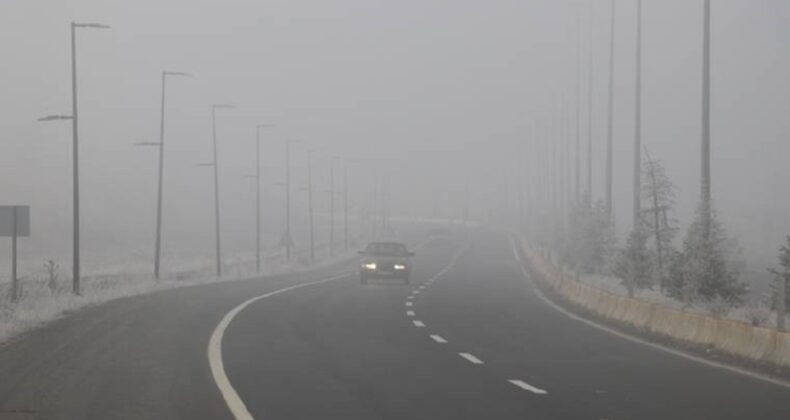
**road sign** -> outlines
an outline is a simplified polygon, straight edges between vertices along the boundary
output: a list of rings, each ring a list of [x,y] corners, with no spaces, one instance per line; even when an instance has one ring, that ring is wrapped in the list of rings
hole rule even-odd
[[[0,236],[11,237],[12,251],[12,268],[11,277],[12,283],[11,298],[15,301],[19,295],[18,289],[17,262],[17,237],[26,237],[30,235],[30,215],[29,206],[0,206]]]
[[[19,206],[7,205],[5,206],[0,206],[0,237],[26,237],[30,236],[30,206]]]

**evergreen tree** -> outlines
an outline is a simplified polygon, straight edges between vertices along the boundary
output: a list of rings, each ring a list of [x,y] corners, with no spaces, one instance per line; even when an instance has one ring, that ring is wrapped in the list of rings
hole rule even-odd
[[[774,297],[773,302],[776,307],[775,303],[778,302],[777,297],[779,290],[778,284],[784,284],[785,288],[785,308],[790,307],[790,236],[786,236],[786,243],[780,247],[779,260],[780,270],[772,269],[768,270],[777,277],[777,283],[771,285]]]
[[[682,252],[673,249],[667,260],[666,275],[662,280],[663,284],[663,291],[666,295],[675,299],[683,303],[685,308],[690,306],[694,300],[694,292],[691,281],[687,278],[686,265],[686,255]]]
[[[678,261],[674,261],[682,266],[673,268],[680,271],[681,275],[673,280],[681,282],[672,287],[688,291],[688,298],[705,302],[709,302],[720,299],[731,305],[737,305],[742,303],[742,299],[747,290],[746,285],[738,280],[737,272],[732,269],[727,257],[731,254],[725,230],[718,220],[716,212],[711,208],[707,214],[707,223],[708,229],[705,229],[706,213],[701,205],[696,211],[694,221],[689,227],[683,245],[683,257]]]
[[[625,248],[620,251],[615,260],[612,271],[615,275],[621,279],[621,283],[627,290],[629,297],[633,297],[637,290],[641,290],[647,288],[652,288],[654,276],[653,277],[654,266],[653,261],[648,245],[648,239],[649,233],[643,223],[639,223],[630,233]]]
[[[606,212],[605,204],[599,201],[592,207],[587,200],[583,200],[573,208],[569,222],[569,236],[564,248],[563,259],[566,264],[582,272],[589,273],[601,273],[607,271],[614,252],[615,237],[610,219]]]

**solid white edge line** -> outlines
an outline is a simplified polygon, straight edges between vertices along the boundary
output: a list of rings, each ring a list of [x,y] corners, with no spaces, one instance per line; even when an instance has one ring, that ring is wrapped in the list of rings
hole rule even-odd
[[[532,281],[529,277],[523,264],[519,264],[522,274],[526,280],[532,283],[532,287],[536,294],[544,303],[562,313],[570,318],[611,334],[626,340],[630,341],[672,354],[673,355],[704,364],[710,367],[726,370],[786,388],[790,388],[790,383],[774,378],[744,369],[716,362],[696,356],[636,337],[619,331],[612,328],[572,313],[558,305],[546,297]],[[511,238],[515,254],[515,240]]]
[[[312,282],[298,284],[248,299],[227,312],[212,333],[208,345],[207,352],[211,373],[216,384],[234,418],[238,420],[249,420],[253,419],[246,406],[230,382],[225,371],[222,359],[222,340],[225,331],[237,314],[256,301],[289,291],[309,286],[316,285],[349,277],[352,273],[345,273],[340,275]]]
[[[425,327],[425,325],[422,321],[418,320],[414,320],[413,323],[415,327]]]
[[[431,334],[430,337],[431,338],[436,342],[441,344],[445,344],[449,342],[448,341],[439,335],[435,334]]]
[[[484,364],[484,362],[470,353],[466,353],[462,352],[457,354],[461,357],[474,364]]]
[[[543,395],[547,394],[548,392],[542,389],[533,386],[529,384],[522,380],[512,379],[507,381],[522,389],[536,394]]]

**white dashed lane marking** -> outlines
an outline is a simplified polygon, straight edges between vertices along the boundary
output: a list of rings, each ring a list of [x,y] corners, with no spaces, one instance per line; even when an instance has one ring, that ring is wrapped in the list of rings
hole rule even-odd
[[[459,357],[460,356],[468,361],[473,364],[484,364],[484,362],[473,355],[469,353],[459,353]]]
[[[408,311],[407,310],[406,315],[411,317],[415,316],[415,312],[413,311]]]
[[[425,327],[425,325],[422,321],[418,320],[414,320],[413,323],[415,327]]]
[[[447,342],[447,340],[440,336],[436,334],[433,334],[429,336],[436,342],[442,344],[446,344]]]
[[[409,307],[413,306],[413,302],[409,301],[407,303],[406,301],[406,306],[410,306]]]
[[[547,391],[533,386],[521,380],[512,379],[507,381],[524,390],[537,394],[542,395],[547,394]]]

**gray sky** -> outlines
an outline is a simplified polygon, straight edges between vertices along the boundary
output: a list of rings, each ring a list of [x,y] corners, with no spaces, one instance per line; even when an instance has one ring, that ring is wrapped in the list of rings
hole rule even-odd
[[[266,160],[270,181],[279,181],[283,138],[300,139],[304,144],[294,152],[295,171],[301,171],[305,145],[332,155],[402,160],[395,187],[402,208],[431,209],[438,189],[459,191],[468,176],[478,211],[493,207],[502,190],[503,172],[517,161],[526,162],[531,126],[547,127],[560,102],[574,104],[576,23],[581,16],[583,57],[587,57],[589,26],[587,1],[277,0],[273,1],[141,0],[3,0],[0,4],[0,178],[1,202],[33,205],[34,235],[31,246],[42,254],[67,254],[70,228],[70,126],[66,123],[34,123],[43,114],[70,112],[69,21],[97,21],[114,26],[110,31],[84,30],[79,33],[79,53],[83,194],[86,254],[117,249],[145,257],[153,239],[155,151],[130,147],[133,142],[154,140],[158,137],[159,73],[162,69],[193,72],[195,79],[171,79],[168,86],[166,217],[167,249],[209,254],[212,247],[195,245],[195,238],[211,240],[210,173],[193,164],[210,159],[209,103],[233,103],[240,108],[218,112],[224,222],[231,249],[249,247],[252,185],[241,177],[253,171],[254,125],[263,121],[278,124],[267,133]],[[779,0],[713,0],[713,191],[722,218],[749,253],[769,262],[790,225],[786,180],[790,178],[788,100],[790,2]],[[685,226],[697,201],[699,171],[701,0],[644,0],[644,142],[678,185],[678,218]],[[621,229],[629,225],[633,120],[634,48],[634,1],[618,0],[616,53],[615,204]],[[595,0],[593,13],[595,196],[602,194],[608,60],[608,1]],[[325,157],[318,157],[319,182],[327,183]],[[587,82],[585,65],[582,82],[583,102],[586,106]],[[586,107],[582,110],[582,133],[586,134]],[[271,201],[279,198],[277,189],[270,190]]]

